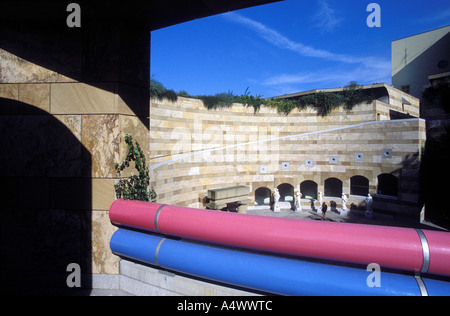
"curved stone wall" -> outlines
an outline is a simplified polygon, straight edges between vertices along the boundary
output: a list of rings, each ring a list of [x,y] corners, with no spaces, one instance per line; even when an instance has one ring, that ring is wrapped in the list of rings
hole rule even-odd
[[[272,190],[281,184],[288,183],[295,187],[304,181],[311,180],[317,183],[319,191],[325,192],[325,180],[332,178],[342,180],[342,192],[350,195],[350,177],[363,176],[369,180],[369,190],[372,195],[377,193],[377,177],[381,174],[394,174],[399,180],[399,195],[395,199],[416,205],[418,196],[418,165],[419,153],[425,138],[425,125],[423,120],[419,119],[377,121],[377,119],[389,119],[389,110],[392,106],[379,100],[357,106],[351,111],[346,111],[342,108],[334,110],[329,117],[321,117],[313,110],[294,111],[289,115],[278,114],[276,110],[263,107],[255,115],[252,109],[236,103],[229,109],[207,110],[200,100],[180,97],[176,103],[152,101],[150,121],[150,152],[151,184],[158,194],[158,202],[169,204],[203,208],[202,200],[209,189],[247,184],[252,190],[251,199],[255,199],[255,191],[262,186]]]

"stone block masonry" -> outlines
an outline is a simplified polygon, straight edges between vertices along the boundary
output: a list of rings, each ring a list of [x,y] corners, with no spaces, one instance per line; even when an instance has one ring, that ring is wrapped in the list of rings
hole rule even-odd
[[[369,183],[368,189],[371,195],[378,195],[379,206],[395,200],[395,207],[390,207],[389,211],[404,216],[415,216],[418,198],[418,171],[421,148],[425,140],[425,121],[417,119],[390,120],[390,112],[402,113],[400,92],[388,85],[379,85],[376,89],[386,89],[390,102],[386,103],[386,98],[377,99],[370,104],[360,104],[350,111],[340,108],[335,110],[327,117],[321,117],[309,108],[299,112],[295,110],[289,115],[279,114],[273,109],[263,107],[255,115],[252,109],[236,103],[229,109],[207,110],[199,100],[180,97],[176,103],[151,101],[150,132],[151,184],[158,194],[158,203],[204,208],[203,199],[209,189],[234,186],[250,186],[253,204],[256,190],[262,186],[272,190],[285,182],[295,187],[308,179],[318,184],[318,191],[326,192],[325,180],[333,177],[342,181],[342,192],[351,195],[351,178],[355,176],[365,177]],[[379,177],[383,174],[393,174],[398,180],[398,195],[387,201],[379,192]],[[410,97],[411,109],[406,109],[404,114],[418,114],[418,101]],[[355,159],[356,152],[362,155],[360,159]]]
[[[227,206],[237,207],[248,204],[251,201],[248,196],[250,192],[250,188],[246,186],[233,186],[235,187],[230,187],[214,189],[207,191],[207,203],[204,203],[207,208],[212,209],[219,210],[224,209],[229,207]]]
[[[2,43],[0,50],[0,147],[3,151],[0,160],[1,199],[9,201],[1,206],[1,264],[2,286],[42,286],[41,279],[46,281],[45,286],[66,288],[67,266],[76,262],[84,275],[103,274],[119,274],[119,259],[109,250],[109,240],[116,228],[111,225],[107,214],[110,205],[115,200],[114,185],[119,177],[114,168],[114,164],[122,161],[127,149],[123,140],[127,133],[140,143],[145,155],[149,157],[149,78],[150,32],[142,28],[124,27],[115,20],[91,21],[86,13],[82,29],[72,29],[62,27],[52,20],[40,21],[28,29],[23,18],[17,16],[10,25],[0,28]],[[37,273],[41,276],[39,280],[25,276]],[[82,284],[88,288],[93,285],[91,280]],[[127,170],[120,176],[127,177],[131,173]]]

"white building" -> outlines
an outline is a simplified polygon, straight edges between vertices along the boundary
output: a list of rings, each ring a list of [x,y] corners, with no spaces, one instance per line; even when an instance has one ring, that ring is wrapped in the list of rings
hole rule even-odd
[[[422,92],[423,88],[429,85],[430,81],[437,75],[441,75],[450,72],[450,25],[441,28],[393,41],[392,44],[392,84],[395,88],[399,89],[420,99],[422,98]]]

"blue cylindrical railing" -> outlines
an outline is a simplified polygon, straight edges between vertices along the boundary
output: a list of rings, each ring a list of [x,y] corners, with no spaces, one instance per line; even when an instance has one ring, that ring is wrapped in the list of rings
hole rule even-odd
[[[368,280],[371,276],[371,272],[364,269],[312,262],[269,255],[229,249],[166,238],[157,235],[121,228],[113,234],[110,243],[111,250],[117,255],[186,274],[228,284],[270,293],[286,295],[442,295],[450,295],[450,283],[444,281],[417,277],[410,275],[386,272],[381,272],[378,286],[373,286]]]

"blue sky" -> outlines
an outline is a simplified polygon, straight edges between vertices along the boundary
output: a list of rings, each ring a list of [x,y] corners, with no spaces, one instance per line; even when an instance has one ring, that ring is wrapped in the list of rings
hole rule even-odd
[[[367,27],[366,20],[370,13],[366,11],[367,5],[375,1],[355,0],[286,0],[279,2],[191,21],[152,32],[151,71],[153,78],[161,82],[168,88],[177,91],[184,90],[192,95],[213,94],[230,91],[236,94],[243,94],[247,86],[253,95],[259,94],[268,97],[314,89],[342,87],[354,80],[363,85],[378,82],[391,83],[391,41],[442,27],[450,24],[450,0],[388,0],[376,1],[381,9],[381,27]]]

